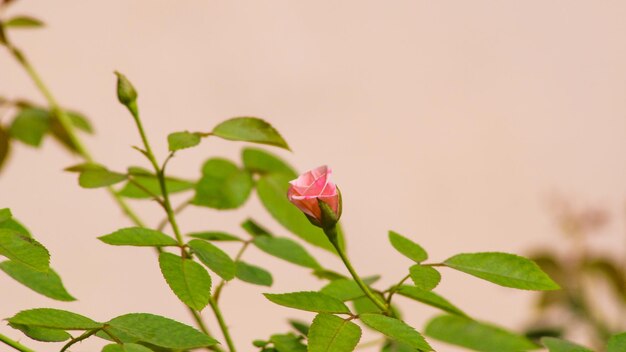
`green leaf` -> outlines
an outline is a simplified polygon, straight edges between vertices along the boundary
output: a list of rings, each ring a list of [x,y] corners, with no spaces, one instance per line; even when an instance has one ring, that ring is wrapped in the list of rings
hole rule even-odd
[[[201,135],[198,133],[193,133],[186,131],[181,132],[177,132],[169,134],[167,138],[170,151],[176,151],[182,149],[190,148],[198,145],[201,141]]]
[[[73,301],[76,299],[68,293],[63,284],[58,274],[52,269],[50,269],[46,272],[37,271],[28,266],[23,265],[17,262],[11,261],[6,261],[1,263],[0,264],[0,269],[15,280],[28,287],[34,291],[53,299],[61,301]]]
[[[403,322],[397,319],[379,314],[366,313],[361,315],[360,316],[361,321],[369,327],[382,333],[386,336],[392,339],[410,346],[421,351],[431,351],[433,350],[420,333],[410,326]]]
[[[217,341],[203,333],[189,326],[167,318],[155,315],[144,313],[133,313],[120,316],[111,320],[106,324],[110,326],[111,333],[117,336],[116,332],[120,332],[125,335],[134,336],[137,340],[165,348],[180,349],[190,349],[211,346],[217,343]]]
[[[199,264],[189,259],[185,259],[173,254],[162,252],[159,256],[159,262],[161,270],[166,281],[172,290],[180,300],[191,308],[200,311],[208,304],[210,298],[211,284],[211,278],[205,269]]]
[[[146,228],[136,227],[131,227],[118,230],[110,234],[99,237],[98,238],[103,242],[110,245],[127,246],[152,246],[156,247],[169,246],[177,246],[178,244],[175,239],[159,231]]]
[[[312,225],[301,211],[288,201],[287,197],[288,183],[291,179],[290,176],[282,174],[267,174],[259,179],[257,183],[257,191],[260,199],[264,206],[273,217],[283,226],[297,236],[306,241],[314,245],[325,249],[333,253],[336,253],[335,249],[321,229]],[[340,242],[343,243],[342,237],[340,234]]]
[[[241,242],[242,240],[238,237],[234,235],[228,233],[217,231],[208,231],[204,232],[199,232],[187,234],[187,236],[208,241],[237,241]]]
[[[403,286],[398,289],[398,294],[425,304],[442,310],[452,314],[463,316],[467,316],[464,312],[452,304],[446,299],[432,291],[427,291],[411,286]]]
[[[388,237],[390,242],[395,249],[402,254],[415,262],[419,263],[428,259],[428,255],[426,251],[419,245],[415,243],[409,239],[393,231],[389,231]]]
[[[353,302],[354,310],[355,310],[357,314],[372,313],[382,313],[381,309],[375,304],[367,297],[359,297],[361,298],[354,299]]]
[[[62,310],[47,308],[36,308],[38,309],[33,309],[21,311],[11,318],[8,319],[9,323],[24,326],[66,330],[88,330],[101,328],[102,324],[94,321],[84,316],[74,313]]]
[[[310,328],[309,324],[302,321],[301,321],[290,319],[289,322],[290,326],[303,335],[307,337],[309,329]]]
[[[236,277],[240,280],[253,284],[270,287],[273,283],[273,279],[271,273],[264,269],[260,267],[253,265],[247,263],[239,260],[236,264]]]
[[[0,223],[2,223],[12,218],[12,214],[9,208],[2,208],[4,209],[0,209]]]
[[[196,193],[192,204],[218,209],[234,209],[239,207],[245,203],[249,196],[253,187],[253,182],[251,174],[248,171],[239,169],[237,166],[228,160],[219,158],[212,158],[205,162],[202,169],[203,176],[198,182],[196,186]]]
[[[273,235],[266,229],[257,223],[257,222],[250,218],[247,218],[241,225],[242,228],[249,234],[254,237],[261,236],[267,236],[272,237]]]
[[[300,266],[315,269],[321,268],[320,264],[298,243],[288,238],[263,236],[255,237],[252,243],[259,249],[271,255]]]
[[[482,253],[469,253],[456,255],[444,261],[444,264],[449,267],[469,274],[482,279],[507,287],[529,290],[555,290],[560,288],[550,277],[541,270],[537,264],[530,260],[513,254],[493,252],[486,252]]]
[[[556,338],[550,337],[545,337],[541,339],[541,343],[546,347],[547,347],[549,352],[594,352],[587,348],[571,342],[564,340]]]
[[[37,327],[15,324],[8,324],[13,328],[19,330],[27,336],[32,339],[37,341],[46,342],[60,342],[68,340],[72,337],[70,334],[65,331],[61,330],[45,328]]]
[[[410,276],[416,287],[425,290],[429,291],[435,288],[439,283],[441,279],[441,274],[437,270],[432,267],[426,266],[422,266],[417,264],[409,267]]]
[[[32,17],[26,16],[18,16],[11,18],[2,24],[6,28],[36,28],[44,26],[44,23],[40,20]]]
[[[537,349],[536,345],[526,338],[503,329],[492,325],[478,322],[465,317],[449,315],[443,315],[434,318],[428,324],[425,330],[426,335],[444,342],[482,352],[516,352]]]
[[[294,169],[284,161],[275,155],[261,149],[253,148],[244,148],[242,154],[242,158],[244,166],[246,169],[254,173],[264,174],[271,173],[276,173],[283,174],[294,180],[298,175]]]
[[[30,267],[38,271],[46,272],[49,268],[49,261],[50,257],[46,248],[32,238],[11,229],[0,228],[0,254],[14,261]]]
[[[280,134],[268,123],[261,119],[252,117],[236,117],[222,122],[213,129],[212,134],[218,137],[229,140],[250,142],[275,146],[290,150],[287,144]]]
[[[332,281],[322,288],[320,292],[321,292],[345,302],[359,298],[364,296],[363,292],[356,282],[350,279],[340,279]]]
[[[606,352],[621,352],[626,351],[626,333],[621,333],[611,337],[608,342]]]
[[[318,314],[313,321],[308,334],[308,352],[350,352],[354,350],[360,339],[361,335],[361,331],[360,327],[352,322],[330,314]]]
[[[191,240],[188,244],[191,249],[201,262],[205,264],[206,266],[225,280],[230,280],[234,278],[236,269],[235,264],[231,258],[227,254],[217,247],[210,243],[205,241],[196,239],[197,240]]]
[[[11,150],[10,137],[8,132],[0,125],[0,172],[2,169],[4,164],[8,158]]]
[[[413,352],[416,350],[410,346],[401,343],[396,341],[391,340],[387,340],[381,350],[381,352]]]
[[[79,185],[84,188],[97,188],[109,186],[126,180],[127,176],[124,174],[113,172],[101,166],[91,165],[81,172],[79,178]]]
[[[15,231],[27,237],[32,237],[32,236],[29,230],[27,229],[20,223],[14,218],[9,218],[5,220],[0,220],[0,229],[7,229]]]
[[[271,336],[270,340],[274,345],[276,351],[281,352],[307,352],[307,347],[301,341],[301,337],[291,333],[286,334],[276,334]]]
[[[162,196],[162,193],[160,183],[158,179],[155,175],[144,169],[132,167],[128,169],[134,182],[127,182],[124,186],[118,193],[123,197],[137,199],[147,199],[151,198],[155,195]],[[182,192],[195,188],[195,183],[194,182],[172,177],[165,177],[165,184],[168,194],[173,194]]]
[[[116,344],[118,343],[114,344],[110,344],[105,346],[102,350],[102,352],[151,352],[154,351],[142,345],[132,343]]]
[[[264,296],[271,301],[279,305],[296,309],[321,313],[344,313],[349,315],[350,311],[344,303],[335,298],[319,292],[306,291],[304,292],[297,292],[281,294],[273,294],[265,293]]]
[[[9,132],[12,137],[28,145],[36,147],[40,146],[44,136],[49,129],[51,120],[48,111],[37,108],[24,108],[17,114],[10,127]]]
[[[94,129],[93,127],[87,118],[82,114],[78,112],[74,111],[66,111],[67,116],[69,117],[71,122],[73,126],[81,130],[90,134],[94,134]]]

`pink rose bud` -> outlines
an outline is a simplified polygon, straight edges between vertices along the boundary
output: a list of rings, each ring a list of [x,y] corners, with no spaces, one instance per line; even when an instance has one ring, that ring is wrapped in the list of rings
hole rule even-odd
[[[288,199],[292,203],[308,216],[310,221],[314,224],[321,227],[334,226],[341,214],[341,197],[338,189],[331,179],[332,170],[324,165],[300,175],[297,179],[289,182]],[[328,219],[328,215],[319,207],[322,202],[329,206],[326,208],[332,211],[331,215],[334,219]]]

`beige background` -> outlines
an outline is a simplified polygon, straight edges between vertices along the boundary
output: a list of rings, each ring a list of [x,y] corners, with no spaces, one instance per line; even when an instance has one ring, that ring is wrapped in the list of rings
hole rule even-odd
[[[48,22],[47,30],[15,32],[13,39],[26,50],[62,104],[88,113],[97,128],[97,136],[85,139],[99,161],[117,170],[144,162],[130,146],[139,142],[131,119],[115,100],[113,69],[124,71],[139,89],[141,108],[149,134],[160,157],[166,155],[166,133],[178,130],[210,130],[219,120],[238,115],[263,116],[285,135],[295,153],[279,152],[301,170],[329,163],[344,194],[344,222],[355,266],[364,274],[385,274],[385,285],[400,279],[409,262],[394,253],[385,236],[392,228],[422,243],[436,261],[461,251],[499,250],[521,253],[545,244],[557,245],[558,236],[545,207],[545,196],[554,191],[610,207],[616,220],[593,245],[618,255],[624,246],[621,212],[626,188],[626,20],[626,3],[621,1],[297,1],[22,1],[9,13],[34,15]],[[48,140],[41,151],[19,146],[0,182],[0,205],[9,207],[53,253],[52,261],[79,302],[66,304],[45,299],[0,275],[0,317],[7,317],[24,308],[48,306],[72,310],[103,320],[130,311],[159,313],[189,322],[188,316],[161,277],[152,250],[107,247],[94,238],[129,224],[104,191],[79,189],[74,176],[60,171],[77,161]],[[533,293],[504,289],[448,271],[438,291],[477,317],[519,329],[527,320]],[[286,328],[285,317],[311,315],[273,306],[259,295],[267,289],[236,282],[225,290],[224,310],[241,351],[252,350],[249,341]],[[283,230],[261,211],[256,197],[240,211],[221,213],[195,208],[181,216],[183,231],[222,229],[239,232],[238,223],[251,213],[282,235]],[[305,271],[250,250],[247,260],[265,265],[275,273],[276,284],[269,291],[282,292],[320,287]],[[179,155],[170,166],[175,175],[197,176],[201,161],[213,155],[237,157],[241,145],[212,140]],[[5,52],[0,52],[0,95],[43,101],[28,79]],[[419,325],[436,311],[404,301],[406,319]],[[136,204],[153,224],[161,216],[153,203]],[[313,249],[326,266],[342,270],[337,259]],[[89,341],[74,349],[78,352],[98,349]],[[0,325],[0,332],[18,336],[11,329]],[[213,330],[217,330],[209,312],[204,312]],[[446,345],[439,351],[455,351]]]

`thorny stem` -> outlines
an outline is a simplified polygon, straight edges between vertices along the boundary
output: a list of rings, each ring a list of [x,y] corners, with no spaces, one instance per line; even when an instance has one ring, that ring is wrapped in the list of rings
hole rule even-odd
[[[27,347],[16,341],[11,339],[8,337],[4,335],[0,334],[0,342],[1,342],[9,346],[18,351],[25,352],[35,352],[35,351]]]
[[[87,331],[81,335],[71,340],[65,345],[63,347],[59,352],[63,352],[76,343],[84,340],[95,334],[102,329],[100,328],[96,329],[95,329]]]
[[[52,94],[30,62],[22,52],[10,43],[5,45],[18,63],[22,66],[36,86],[45,98],[52,111],[56,114],[60,122],[78,153],[86,162],[94,162],[93,157],[76,133],[74,128],[66,112],[60,106]],[[122,197],[111,187],[106,188],[125,215],[137,226],[146,228],[146,225],[137,214]],[[199,314],[192,309],[187,307],[200,329],[205,333],[210,336],[210,334],[205,324]],[[214,350],[221,351],[219,347],[214,348]],[[33,351],[28,349],[22,349],[27,352]],[[2,341],[8,344],[4,339]],[[160,252],[160,248],[156,249]]]
[[[410,274],[407,274],[404,278],[400,280],[397,284],[391,287],[388,292],[388,297],[387,295],[386,301],[387,305],[390,305],[393,296],[402,285],[404,282],[410,278]]]
[[[209,303],[214,313],[222,331],[227,344],[231,352],[236,352],[236,349],[230,335],[228,327],[225,322],[222,315],[221,310],[215,301],[211,296]]]
[[[324,229],[324,231],[327,235],[342,260],[344,264],[357,284],[368,298],[382,311],[390,315],[391,310],[388,305],[382,302],[379,297],[376,296],[363,281],[357,273],[346,254],[337,241],[336,227],[331,227],[333,228]]]

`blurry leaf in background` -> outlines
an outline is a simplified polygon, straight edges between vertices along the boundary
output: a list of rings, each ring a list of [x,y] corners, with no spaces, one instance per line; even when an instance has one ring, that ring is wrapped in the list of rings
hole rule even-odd
[[[4,129],[4,127],[0,125],[0,173],[2,170],[4,165],[10,154],[11,148],[10,140],[10,136],[8,132]]]
[[[422,266],[417,264],[409,267],[410,276],[415,286],[423,290],[429,291],[433,289],[438,285],[441,280],[441,275],[434,267]]]
[[[420,333],[410,326],[400,320],[379,314],[373,314],[368,313],[360,315],[359,317],[362,322],[371,328],[380,332],[391,339],[402,343],[424,352],[433,350]]]
[[[12,137],[28,145],[36,147],[40,146],[43,138],[50,128],[51,120],[49,113],[45,110],[37,108],[24,108],[17,113],[10,127],[9,132]]]
[[[206,161],[202,168],[202,177],[198,182],[196,186],[196,193],[192,204],[218,209],[234,209],[243,205],[248,198],[253,188],[253,182],[251,174],[247,171],[239,168],[235,164],[228,160],[220,158],[213,158]]]
[[[46,272],[37,271],[29,267],[13,261],[5,261],[0,264],[0,269],[15,280],[30,288],[34,291],[53,299],[61,301],[73,301],[77,300],[67,292],[58,274],[52,269],[50,269]]]
[[[390,242],[395,249],[402,254],[408,258],[418,263],[419,263],[428,259],[428,254],[422,247],[411,240],[393,231],[389,231],[388,236]]]
[[[289,319],[289,324],[297,331],[301,333],[301,334],[305,336],[309,334],[308,333],[310,326],[309,324],[302,321],[296,320],[291,319],[290,321]]]
[[[547,347],[549,352],[594,352],[587,348],[571,342],[556,338],[546,337],[541,339],[542,344]]]
[[[406,285],[399,288],[398,293],[399,294],[406,297],[445,311],[452,314],[463,316],[467,316],[465,313],[451,303],[446,299],[432,291],[426,291],[413,286],[406,286]]]
[[[621,352],[626,351],[626,331],[625,333],[621,333],[613,336],[609,339],[606,352]]]
[[[237,117],[225,121],[219,124],[213,129],[212,134],[218,137],[230,140],[251,142],[255,143],[271,145],[283,148],[289,150],[288,145],[279,133],[268,123],[262,119],[251,117]]]
[[[614,262],[607,258],[588,258],[585,262],[583,268],[588,271],[600,273],[609,283],[617,295],[621,300],[626,302],[626,276],[619,263]]]
[[[40,272],[47,272],[49,268],[49,264],[50,256],[46,248],[32,238],[11,229],[0,228],[0,254],[16,262],[20,263]]]
[[[381,350],[381,352],[413,352],[416,350],[415,349],[408,345],[395,341],[391,340],[387,340]]]
[[[247,218],[241,225],[241,226],[247,233],[253,237],[262,236],[273,237],[273,235],[265,228],[259,224],[254,220],[250,218]]]
[[[33,28],[38,28],[44,26],[44,24],[41,20],[28,16],[16,16],[6,20],[3,24],[5,28],[24,28],[28,29]]]
[[[189,237],[200,239],[208,241],[236,241],[241,242],[243,240],[236,236],[231,234],[219,231],[207,231],[205,232],[198,232],[187,234],[188,238]]]
[[[301,341],[301,337],[291,333],[287,334],[275,334],[270,337],[270,341],[278,352],[307,352],[307,347]]]
[[[275,173],[283,174],[292,179],[297,178],[297,172],[283,160],[279,158],[279,157],[264,150],[255,148],[244,148],[242,152],[242,159],[244,167],[251,172],[262,174]]]
[[[170,151],[175,151],[179,150],[193,147],[199,145],[202,137],[199,133],[194,133],[186,131],[181,132],[177,132],[169,134],[167,138],[168,140],[168,147]]]
[[[60,342],[68,340],[72,337],[70,334],[65,331],[61,330],[29,326],[9,323],[9,326],[20,331],[30,338],[37,341],[46,342]]]
[[[192,349],[215,345],[217,341],[192,327],[174,320],[160,316],[146,313],[132,313],[117,317],[106,323],[110,328],[111,333],[116,336],[130,336],[134,337],[136,341],[144,342],[158,346],[178,350]]]
[[[463,317],[451,315],[442,315],[432,319],[427,325],[425,329],[425,334],[431,337],[444,342],[482,352],[516,352],[537,349],[536,345],[526,338],[498,327],[488,324],[482,323]]]
[[[181,301],[191,308],[198,311],[202,310],[209,303],[211,287],[211,278],[204,267],[192,260],[183,258],[177,255],[165,252],[159,254],[159,264],[163,275],[166,281],[172,290]]]
[[[178,242],[174,238],[163,233],[162,232],[146,228],[138,227],[132,227],[120,229],[110,234],[98,237],[98,239],[107,244],[121,246],[152,246],[156,247],[169,246],[177,246]]]
[[[162,193],[160,183],[156,175],[145,169],[138,167],[131,167],[127,170],[135,183],[128,181],[118,193],[122,196],[127,198],[142,199],[152,198],[154,194],[161,197]],[[165,183],[168,194],[173,194],[183,192],[194,188],[196,186],[194,182],[172,177],[165,177]]]
[[[59,120],[58,115],[52,113],[51,116],[49,131],[55,139],[69,150],[73,152],[77,152],[77,148],[64,127]],[[85,116],[77,112],[67,111],[65,113],[74,127],[85,132],[92,134],[93,132],[93,128]]]
[[[232,259],[223,251],[214,245],[206,241],[197,239],[189,241],[188,245],[201,262],[205,264],[208,268],[225,280],[230,280],[235,277],[236,267]]]
[[[273,279],[271,273],[264,269],[258,266],[249,264],[239,260],[236,264],[236,277],[240,280],[249,283],[264,286],[271,286],[273,283]]]
[[[485,252],[481,253],[469,253],[459,254],[445,260],[444,264],[449,267],[502,286],[528,290],[555,290],[560,288],[547,274],[543,272],[537,264],[530,260],[513,254],[494,252]]]
[[[110,186],[123,181],[127,179],[127,175],[120,173],[111,171],[101,166],[92,166],[94,167],[89,167],[80,173],[79,178],[79,185],[84,188],[98,188]]]
[[[263,236],[259,236],[254,239],[252,243],[258,248],[264,252],[276,257],[300,266],[315,269],[321,268],[320,264],[298,243],[288,238]]]
[[[299,209],[289,202],[287,198],[288,182],[292,179],[289,175],[273,173],[262,176],[257,183],[257,192],[262,203],[269,213],[282,225],[291,232],[302,239],[314,245],[325,249],[333,253],[337,253],[334,248],[324,233],[321,229],[311,224]],[[340,241],[343,247],[343,239],[340,228],[338,227]]]
[[[308,352],[326,352],[330,351],[337,352],[352,352],[359,342],[361,335],[361,327],[352,322],[330,314],[318,314],[313,321],[310,327],[308,335]]]
[[[37,308],[19,312],[13,317],[8,319],[9,323],[31,327],[36,327],[67,330],[86,330],[102,328],[103,324],[81,315],[63,310],[48,308]]]

